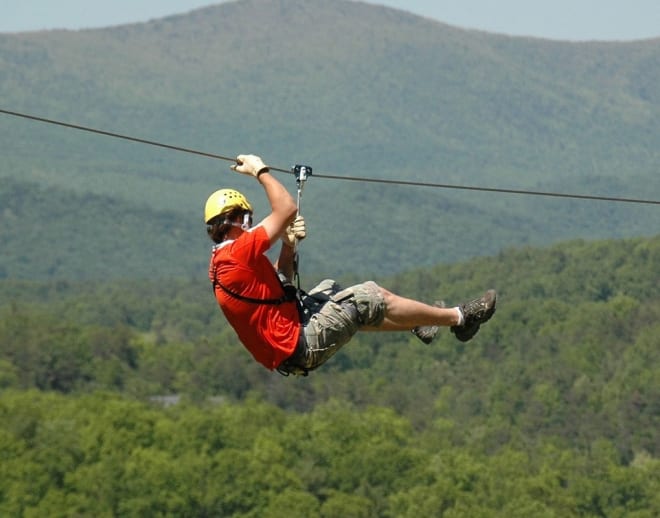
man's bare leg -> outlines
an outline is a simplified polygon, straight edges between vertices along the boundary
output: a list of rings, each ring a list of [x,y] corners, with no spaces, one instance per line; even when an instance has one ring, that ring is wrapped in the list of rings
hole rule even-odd
[[[406,331],[418,326],[431,325],[448,326],[455,326],[460,324],[461,315],[459,308],[441,308],[397,295],[381,287],[385,302],[386,309],[384,321],[378,326],[365,326],[360,329],[367,331]]]

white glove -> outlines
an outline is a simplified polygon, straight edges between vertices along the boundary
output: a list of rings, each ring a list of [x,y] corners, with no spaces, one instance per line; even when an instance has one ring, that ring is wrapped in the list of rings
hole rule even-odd
[[[303,240],[306,236],[306,228],[305,221],[302,215],[298,215],[292,224],[287,227],[281,239],[284,244],[292,248],[295,246],[296,240]]]
[[[259,173],[268,171],[268,166],[265,165],[260,157],[255,155],[238,155],[236,160],[237,164],[231,166],[231,169],[242,174],[258,177]]]

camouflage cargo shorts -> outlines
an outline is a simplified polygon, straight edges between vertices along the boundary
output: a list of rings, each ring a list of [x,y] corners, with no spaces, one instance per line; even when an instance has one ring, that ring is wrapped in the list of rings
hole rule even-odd
[[[304,327],[304,331],[306,346],[304,351],[297,351],[295,363],[304,369],[312,370],[323,364],[348,342],[361,326],[378,326],[383,322],[385,314],[385,303],[381,289],[375,282],[369,281],[343,289],[333,280],[327,278],[310,291],[303,299],[303,304],[308,311],[310,316]]]

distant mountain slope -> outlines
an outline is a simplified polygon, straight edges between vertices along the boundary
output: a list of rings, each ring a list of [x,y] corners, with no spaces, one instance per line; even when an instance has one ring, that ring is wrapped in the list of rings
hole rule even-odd
[[[0,246],[3,252],[0,262],[0,278],[39,279],[58,278],[62,279],[183,278],[190,276],[205,278],[211,242],[206,235],[201,215],[176,212],[170,208],[159,210],[95,194],[70,192],[56,186],[47,186],[5,178],[0,191]],[[336,217],[335,222],[326,222],[326,232],[332,232],[347,244],[344,249],[334,249],[326,244],[313,226],[309,227],[310,237],[300,246],[301,272],[306,281],[325,275],[335,276],[353,273],[396,271],[406,267],[398,262],[399,257],[394,247],[391,252],[384,248],[389,243],[415,248],[414,236],[387,227],[388,221],[383,221],[380,237],[374,236],[373,246],[356,235],[353,222],[335,211],[332,200],[320,200],[312,206]],[[393,218],[406,216],[399,213],[406,209],[379,197],[380,189],[362,194],[359,198],[363,206],[378,205]],[[448,255],[460,255],[460,235],[455,234],[455,242],[448,242],[444,247]],[[420,262],[437,262],[436,257],[420,257]],[[490,239],[484,228],[478,232],[484,240]],[[429,196],[425,196],[426,203],[433,203]],[[453,206],[448,201],[447,210]]]
[[[154,21],[105,29],[0,35],[0,98],[2,107],[230,156],[245,152],[260,153],[269,164],[286,168],[296,163],[309,163],[317,172],[462,185],[533,189],[660,199],[660,151],[659,40],[624,43],[563,43],[466,31],[392,9],[357,2],[318,0],[240,0]],[[656,234],[660,229],[656,208],[555,200],[311,179],[303,202],[311,231],[305,254],[311,271],[383,273],[495,252],[509,245],[544,243],[572,237],[613,237]],[[175,212],[198,227],[203,199],[215,188],[227,184],[246,192],[262,215],[267,208],[259,187],[233,175],[225,163],[0,115],[0,177],[28,180],[79,194],[92,193],[140,208]],[[10,260],[29,255],[19,244],[13,245]],[[184,253],[171,259],[185,269],[193,267]],[[94,228],[99,211],[86,211]],[[139,249],[139,243],[124,242],[128,249]],[[147,257],[135,256],[135,263],[147,263]],[[293,178],[284,178],[294,190]]]

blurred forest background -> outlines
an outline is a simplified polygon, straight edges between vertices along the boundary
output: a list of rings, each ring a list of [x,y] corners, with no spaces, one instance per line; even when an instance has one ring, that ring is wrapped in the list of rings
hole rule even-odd
[[[445,331],[432,345],[424,345],[411,334],[360,334],[325,366],[306,378],[284,377],[256,365],[220,315],[205,281],[84,282],[58,281],[0,281],[0,340],[0,455],[0,511],[7,516],[331,516],[656,516],[660,507],[660,300],[660,237],[596,242],[574,241],[547,248],[519,248],[457,264],[413,271],[378,281],[405,295],[456,302],[486,286],[498,286],[501,298],[496,316],[466,345]]]

